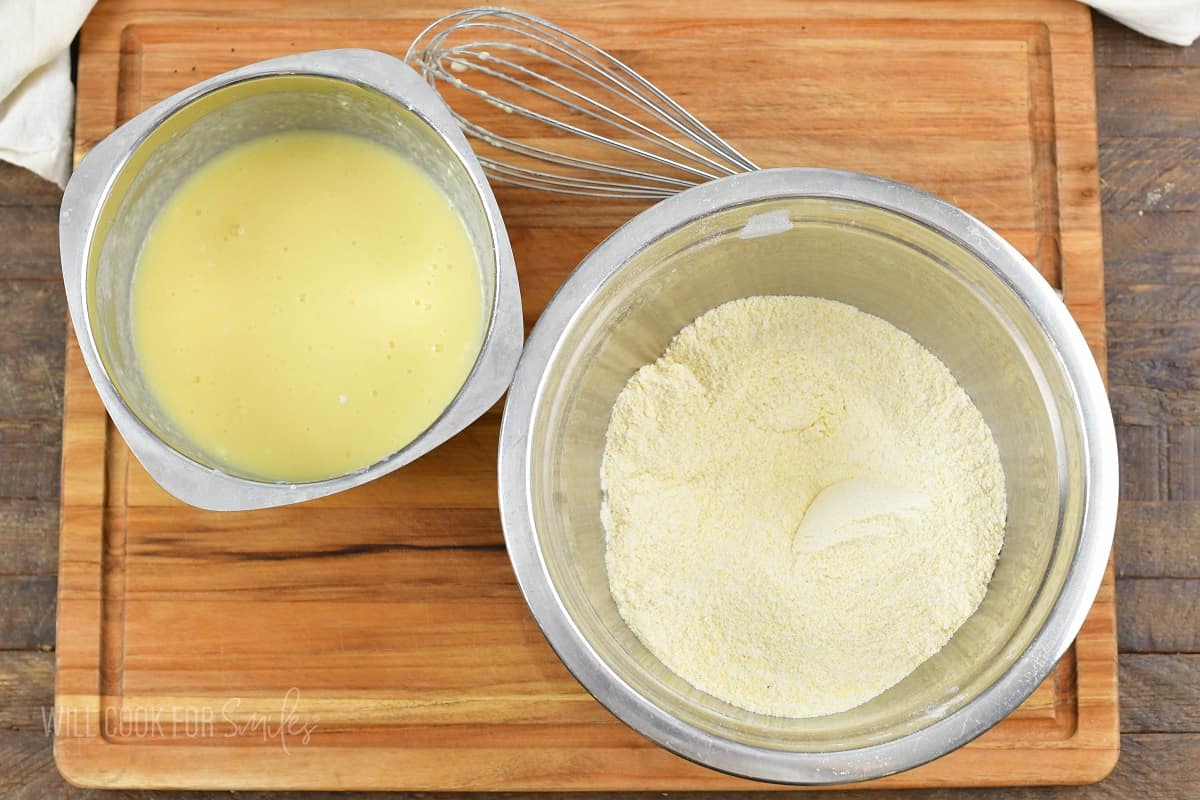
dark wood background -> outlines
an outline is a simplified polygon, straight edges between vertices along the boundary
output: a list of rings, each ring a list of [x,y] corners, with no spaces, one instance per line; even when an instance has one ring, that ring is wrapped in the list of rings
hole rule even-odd
[[[836,791],[822,794],[831,800],[991,800],[1126,798],[1149,800],[1200,798],[1200,275],[1200,45],[1185,49],[1155,43],[1097,16],[1095,49],[1107,297],[1110,391],[1121,451],[1122,501],[1117,534],[1122,756],[1113,776],[1099,785],[1058,789],[950,790],[899,792]],[[56,225],[60,193],[55,187],[9,165],[0,165],[0,798],[40,800],[44,798],[163,799],[172,793],[83,791],[65,784],[55,769],[45,722],[52,708],[59,474],[66,308],[60,281]],[[190,800],[226,797],[283,799],[283,794],[253,793],[180,793]],[[308,800],[381,796],[295,794]]]

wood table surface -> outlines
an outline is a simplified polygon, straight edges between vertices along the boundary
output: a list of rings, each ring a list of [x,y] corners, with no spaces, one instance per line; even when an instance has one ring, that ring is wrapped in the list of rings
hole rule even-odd
[[[1156,43],[1095,17],[1095,49],[1107,297],[1110,389],[1122,459],[1121,507],[1117,535],[1122,757],[1114,773],[1103,783],[1085,787],[1005,790],[833,791],[822,796],[842,800],[906,800],[1054,798],[1200,798],[1200,156],[1200,46],[1182,49]],[[52,706],[59,474],[66,307],[60,281],[56,230],[59,190],[19,169],[0,164],[0,799],[170,797],[172,793],[79,790],[65,783],[55,769],[47,727]],[[180,793],[179,798],[229,797],[229,793]],[[274,798],[286,795],[251,792],[236,797]]]

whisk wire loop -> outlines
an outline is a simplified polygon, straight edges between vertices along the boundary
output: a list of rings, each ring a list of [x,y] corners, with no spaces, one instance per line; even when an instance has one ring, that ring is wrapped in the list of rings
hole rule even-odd
[[[451,112],[467,134],[481,144],[481,162],[493,181],[566,194],[632,198],[659,198],[719,177],[757,169],[756,165],[624,62],[565,29],[532,15],[500,8],[483,7],[455,12],[432,23],[414,41],[405,58],[451,104]],[[524,142],[483,123],[484,103],[512,117],[537,123],[554,135]],[[592,156],[580,152],[580,143],[608,156]],[[474,110],[460,110],[450,97],[473,104]]]
[[[452,74],[456,66],[462,69],[471,69],[527,91],[631,135],[653,141],[683,157],[690,157],[708,164],[715,170],[729,174],[728,168],[675,141],[631,117],[555,80],[522,65],[485,52],[471,53],[483,62],[493,63],[527,77],[531,81],[540,81],[567,95],[570,99],[564,99],[531,83],[522,81],[500,70],[494,70],[477,62],[473,63],[456,55],[446,57]],[[621,92],[621,84],[607,84],[562,61],[523,47],[497,43],[551,63],[572,73],[602,90],[618,95],[683,133],[687,133],[667,116],[636,94]],[[547,124],[594,140],[605,138],[570,124],[536,113],[469,85],[450,73],[449,80],[452,84],[510,112],[532,117]],[[716,176],[697,170],[696,175],[709,179]],[[651,154],[639,151],[644,157],[653,158]]]

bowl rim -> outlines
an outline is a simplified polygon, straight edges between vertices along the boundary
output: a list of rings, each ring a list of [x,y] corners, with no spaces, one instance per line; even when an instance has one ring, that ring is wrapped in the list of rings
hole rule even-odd
[[[616,231],[588,254],[552,298],[529,337],[506,401],[500,435],[498,495],[506,544],[520,588],[547,641],[581,684],[614,715],[654,742],[695,763],[741,777],[782,784],[817,785],[854,782],[882,777],[932,761],[981,735],[1024,701],[1043,681],[1077,635],[1099,589],[1108,561],[1116,521],[1118,472],[1115,432],[1103,379],[1087,343],[1064,303],[1031,263],[999,235],[963,210],[906,184],[867,174],[820,168],[781,168],[729,176],[688,190],[652,206]],[[529,433],[542,398],[545,369],[555,359],[563,334],[600,288],[639,251],[680,226],[736,205],[789,198],[821,198],[863,203],[904,216],[935,230],[978,258],[1013,289],[1051,344],[1072,387],[1082,440],[1084,501],[1079,542],[1056,601],[1028,648],[992,684],[952,714],[897,739],[850,750],[819,752],[773,750],[724,739],[674,717],[632,689],[590,646],[555,591],[533,524],[529,470],[533,457]]]
[[[79,164],[66,187],[60,211],[60,256],[71,321],[87,368],[108,413],[134,455],[158,484],[180,500],[206,510],[249,510],[291,504],[332,494],[363,484],[406,465],[454,436],[488,410],[508,387],[523,345],[523,318],[514,257],[498,204],[479,162],[443,100],[415,71],[394,56],[367,49],[335,49],[301,53],[253,63],[199,82],[159,102],[125,123],[91,149]],[[373,464],[331,478],[299,483],[241,477],[191,459],[154,433],[119,393],[100,356],[91,326],[87,281],[97,224],[115,183],[131,157],[151,133],[180,110],[217,91],[256,80],[286,77],[309,77],[344,82],[382,96],[410,112],[442,140],[468,176],[487,218],[496,276],[487,327],[470,374],[438,418],[408,444]]]

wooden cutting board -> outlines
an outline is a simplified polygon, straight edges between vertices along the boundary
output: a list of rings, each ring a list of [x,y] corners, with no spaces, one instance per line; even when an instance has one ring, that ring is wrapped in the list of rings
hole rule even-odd
[[[297,507],[230,515],[199,511],[174,501],[151,482],[111,427],[72,343],[67,365],[57,665],[57,763],[72,783],[116,787],[480,790],[682,790],[762,788],[685,762],[640,737],[607,713],[576,683],[547,646],[519,594],[505,553],[496,504],[495,469],[499,408],[415,465],[354,491]],[[513,3],[549,17],[616,52],[764,166],[819,165],[877,173],[926,188],[982,218],[1014,243],[1058,286],[1103,365],[1105,335],[1090,16],[1074,2],[782,2],[777,0],[571,3]],[[452,7],[431,2],[113,0],[100,3],[82,32],[78,77],[76,157],[138,111],[188,84],[247,62],[309,49],[356,45],[401,54],[420,28]],[[1079,639],[1048,680],[1012,716],[975,742],[934,763],[876,783],[893,787],[1080,783],[1099,780],[1114,766],[1118,748],[1113,582],[1109,575]],[[644,205],[501,190],[498,195],[514,241],[528,324],[583,254]]]

